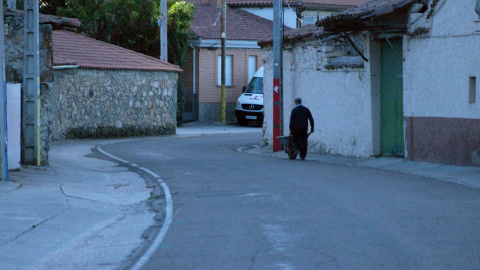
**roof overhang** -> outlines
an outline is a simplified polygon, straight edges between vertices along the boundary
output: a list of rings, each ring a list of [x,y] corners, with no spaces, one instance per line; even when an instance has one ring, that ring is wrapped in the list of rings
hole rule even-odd
[[[256,8],[267,7],[272,8],[273,6],[273,2],[277,0],[265,1],[229,1],[227,0],[227,6],[235,8]],[[302,1],[300,0],[283,0],[282,6],[286,8],[291,7],[297,7],[302,6]]]
[[[252,49],[260,49],[260,46],[259,46],[257,41],[234,40],[233,40],[226,40],[225,45],[226,43],[226,48],[231,48]],[[221,40],[219,39],[198,39],[194,40],[190,40],[191,45],[195,47],[208,48],[221,48]]]
[[[341,11],[346,9],[356,7],[353,5],[345,6],[329,4],[321,4],[310,2],[305,2],[298,6],[303,7],[309,9],[320,9],[323,11]]]
[[[350,10],[329,16],[316,22],[316,26],[323,27],[327,31],[333,32],[356,31],[366,31],[378,29],[397,29],[404,32],[407,28],[408,20],[408,9],[415,4],[421,4],[426,8],[426,0],[392,0],[388,1],[378,0],[373,0],[362,5]]]

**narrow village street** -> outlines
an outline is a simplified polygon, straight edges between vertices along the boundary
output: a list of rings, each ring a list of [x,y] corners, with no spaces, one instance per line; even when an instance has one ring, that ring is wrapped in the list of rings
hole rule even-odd
[[[255,147],[261,139],[261,129],[252,128],[252,132],[232,134],[192,135],[147,138],[114,143],[101,146],[104,151],[146,169],[159,176],[169,188],[173,207],[171,221],[157,249],[148,257],[141,269],[477,269],[480,264],[480,189],[457,183],[388,170],[316,161],[309,155],[306,161],[288,160],[287,156],[253,154]]]
[[[309,0],[289,1],[267,0],[161,0],[155,1],[133,0],[80,1],[74,0],[4,0],[0,10],[0,82],[0,223],[0,269],[92,269],[109,270],[204,269],[283,269],[401,269],[480,269],[480,0]]]

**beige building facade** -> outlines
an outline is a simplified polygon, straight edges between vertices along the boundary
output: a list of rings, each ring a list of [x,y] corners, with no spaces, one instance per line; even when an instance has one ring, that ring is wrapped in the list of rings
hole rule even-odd
[[[188,51],[184,72],[184,85],[186,89],[192,91],[195,89],[195,97],[198,103],[198,121],[203,122],[211,122],[220,121],[221,107],[221,86],[219,80],[219,75],[221,71],[221,65],[218,60],[221,56],[221,49],[200,48],[195,48],[195,71],[194,67],[193,49]],[[227,67],[227,73],[226,98],[227,110],[226,119],[227,122],[235,122],[235,106],[237,98],[241,95],[243,88],[249,83],[249,74],[252,74],[252,70],[256,70],[263,65],[263,51],[260,49],[226,49],[226,55],[229,59],[226,64],[231,67]],[[189,110],[194,100],[191,95],[186,95],[186,103]]]

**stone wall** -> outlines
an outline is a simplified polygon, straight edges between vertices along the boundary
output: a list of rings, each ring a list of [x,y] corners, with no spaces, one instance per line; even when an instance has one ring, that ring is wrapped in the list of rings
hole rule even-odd
[[[51,141],[67,138],[106,137],[123,137],[141,135],[155,135],[175,133],[176,125],[177,73],[137,71],[75,70],[61,70],[53,71],[53,54],[52,23],[40,24],[40,89],[41,111],[40,123],[41,127],[41,165],[49,165],[48,156]],[[23,83],[23,18],[20,11],[4,10],[5,62],[6,82],[11,83]],[[58,22],[53,22],[58,28]]]
[[[48,152],[50,149],[50,132],[51,116],[50,93],[53,80],[52,64],[53,60],[52,33],[52,26],[49,24],[41,24],[39,37],[40,51],[40,55],[41,107],[41,160],[42,165],[48,165]],[[23,83],[23,43],[24,39],[23,26],[23,18],[17,11],[4,10],[4,39],[5,67],[6,79],[7,83]]]
[[[52,102],[53,117],[52,122],[52,140],[60,140],[66,138],[92,138],[115,137],[126,137],[144,135],[153,135],[174,134],[176,130],[177,92],[177,73],[167,72],[107,70],[79,69],[62,69],[54,71],[55,79],[53,87],[55,93]]]

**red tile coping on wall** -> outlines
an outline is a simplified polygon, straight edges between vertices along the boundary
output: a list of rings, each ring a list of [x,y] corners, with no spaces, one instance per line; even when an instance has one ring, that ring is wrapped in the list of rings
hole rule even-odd
[[[54,66],[71,65],[77,65],[82,68],[91,69],[120,70],[135,70],[179,72],[183,71],[178,66],[162,61],[159,59],[145,55],[120,47],[90,38],[72,32],[61,30],[53,31],[53,44]]]

